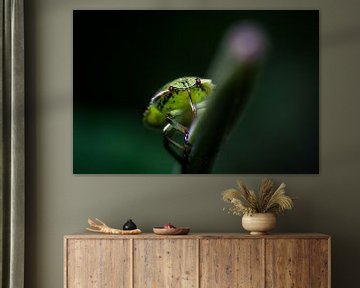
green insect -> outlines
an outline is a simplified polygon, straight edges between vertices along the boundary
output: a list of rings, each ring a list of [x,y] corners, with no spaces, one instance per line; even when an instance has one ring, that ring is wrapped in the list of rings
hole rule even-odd
[[[215,86],[210,79],[204,79],[197,77],[184,77],[173,80],[165,85],[152,97],[149,105],[143,116],[143,120],[146,125],[150,127],[162,129],[165,147],[175,158],[181,162],[187,160],[187,156],[191,150],[191,145],[189,142],[189,128],[191,124],[198,115],[198,114],[206,109],[206,100],[213,90]],[[170,146],[170,144],[183,152],[183,157],[180,157]],[[181,135],[181,143],[178,139],[177,134]]]

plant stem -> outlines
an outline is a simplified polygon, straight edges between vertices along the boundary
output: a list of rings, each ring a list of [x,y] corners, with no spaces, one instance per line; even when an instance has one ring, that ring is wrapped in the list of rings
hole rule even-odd
[[[187,162],[182,165],[182,173],[210,173],[221,144],[244,109],[261,59],[265,51],[265,37],[263,32],[257,27],[251,24],[238,24],[231,28],[223,43],[222,48],[215,60],[209,75],[217,87],[209,99],[206,111],[201,115],[194,122],[190,128],[189,137],[189,141],[192,145],[192,149]]]

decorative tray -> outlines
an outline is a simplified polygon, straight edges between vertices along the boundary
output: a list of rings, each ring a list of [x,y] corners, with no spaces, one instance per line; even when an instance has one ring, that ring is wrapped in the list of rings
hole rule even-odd
[[[190,229],[189,227],[185,227],[169,228],[158,227],[154,227],[153,230],[154,233],[158,235],[185,235],[189,233]]]

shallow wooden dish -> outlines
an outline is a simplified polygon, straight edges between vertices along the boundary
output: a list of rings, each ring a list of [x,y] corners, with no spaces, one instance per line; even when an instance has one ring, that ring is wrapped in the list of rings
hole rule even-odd
[[[185,227],[169,228],[157,227],[153,227],[153,232],[158,235],[185,235],[189,233],[190,229],[189,227]]]

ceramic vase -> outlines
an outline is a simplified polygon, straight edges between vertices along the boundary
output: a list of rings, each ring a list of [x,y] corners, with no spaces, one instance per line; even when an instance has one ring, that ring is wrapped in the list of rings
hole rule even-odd
[[[275,228],[276,224],[276,218],[274,214],[272,213],[255,213],[251,215],[243,215],[242,220],[242,225],[245,230],[249,231],[251,235],[262,235]]]

